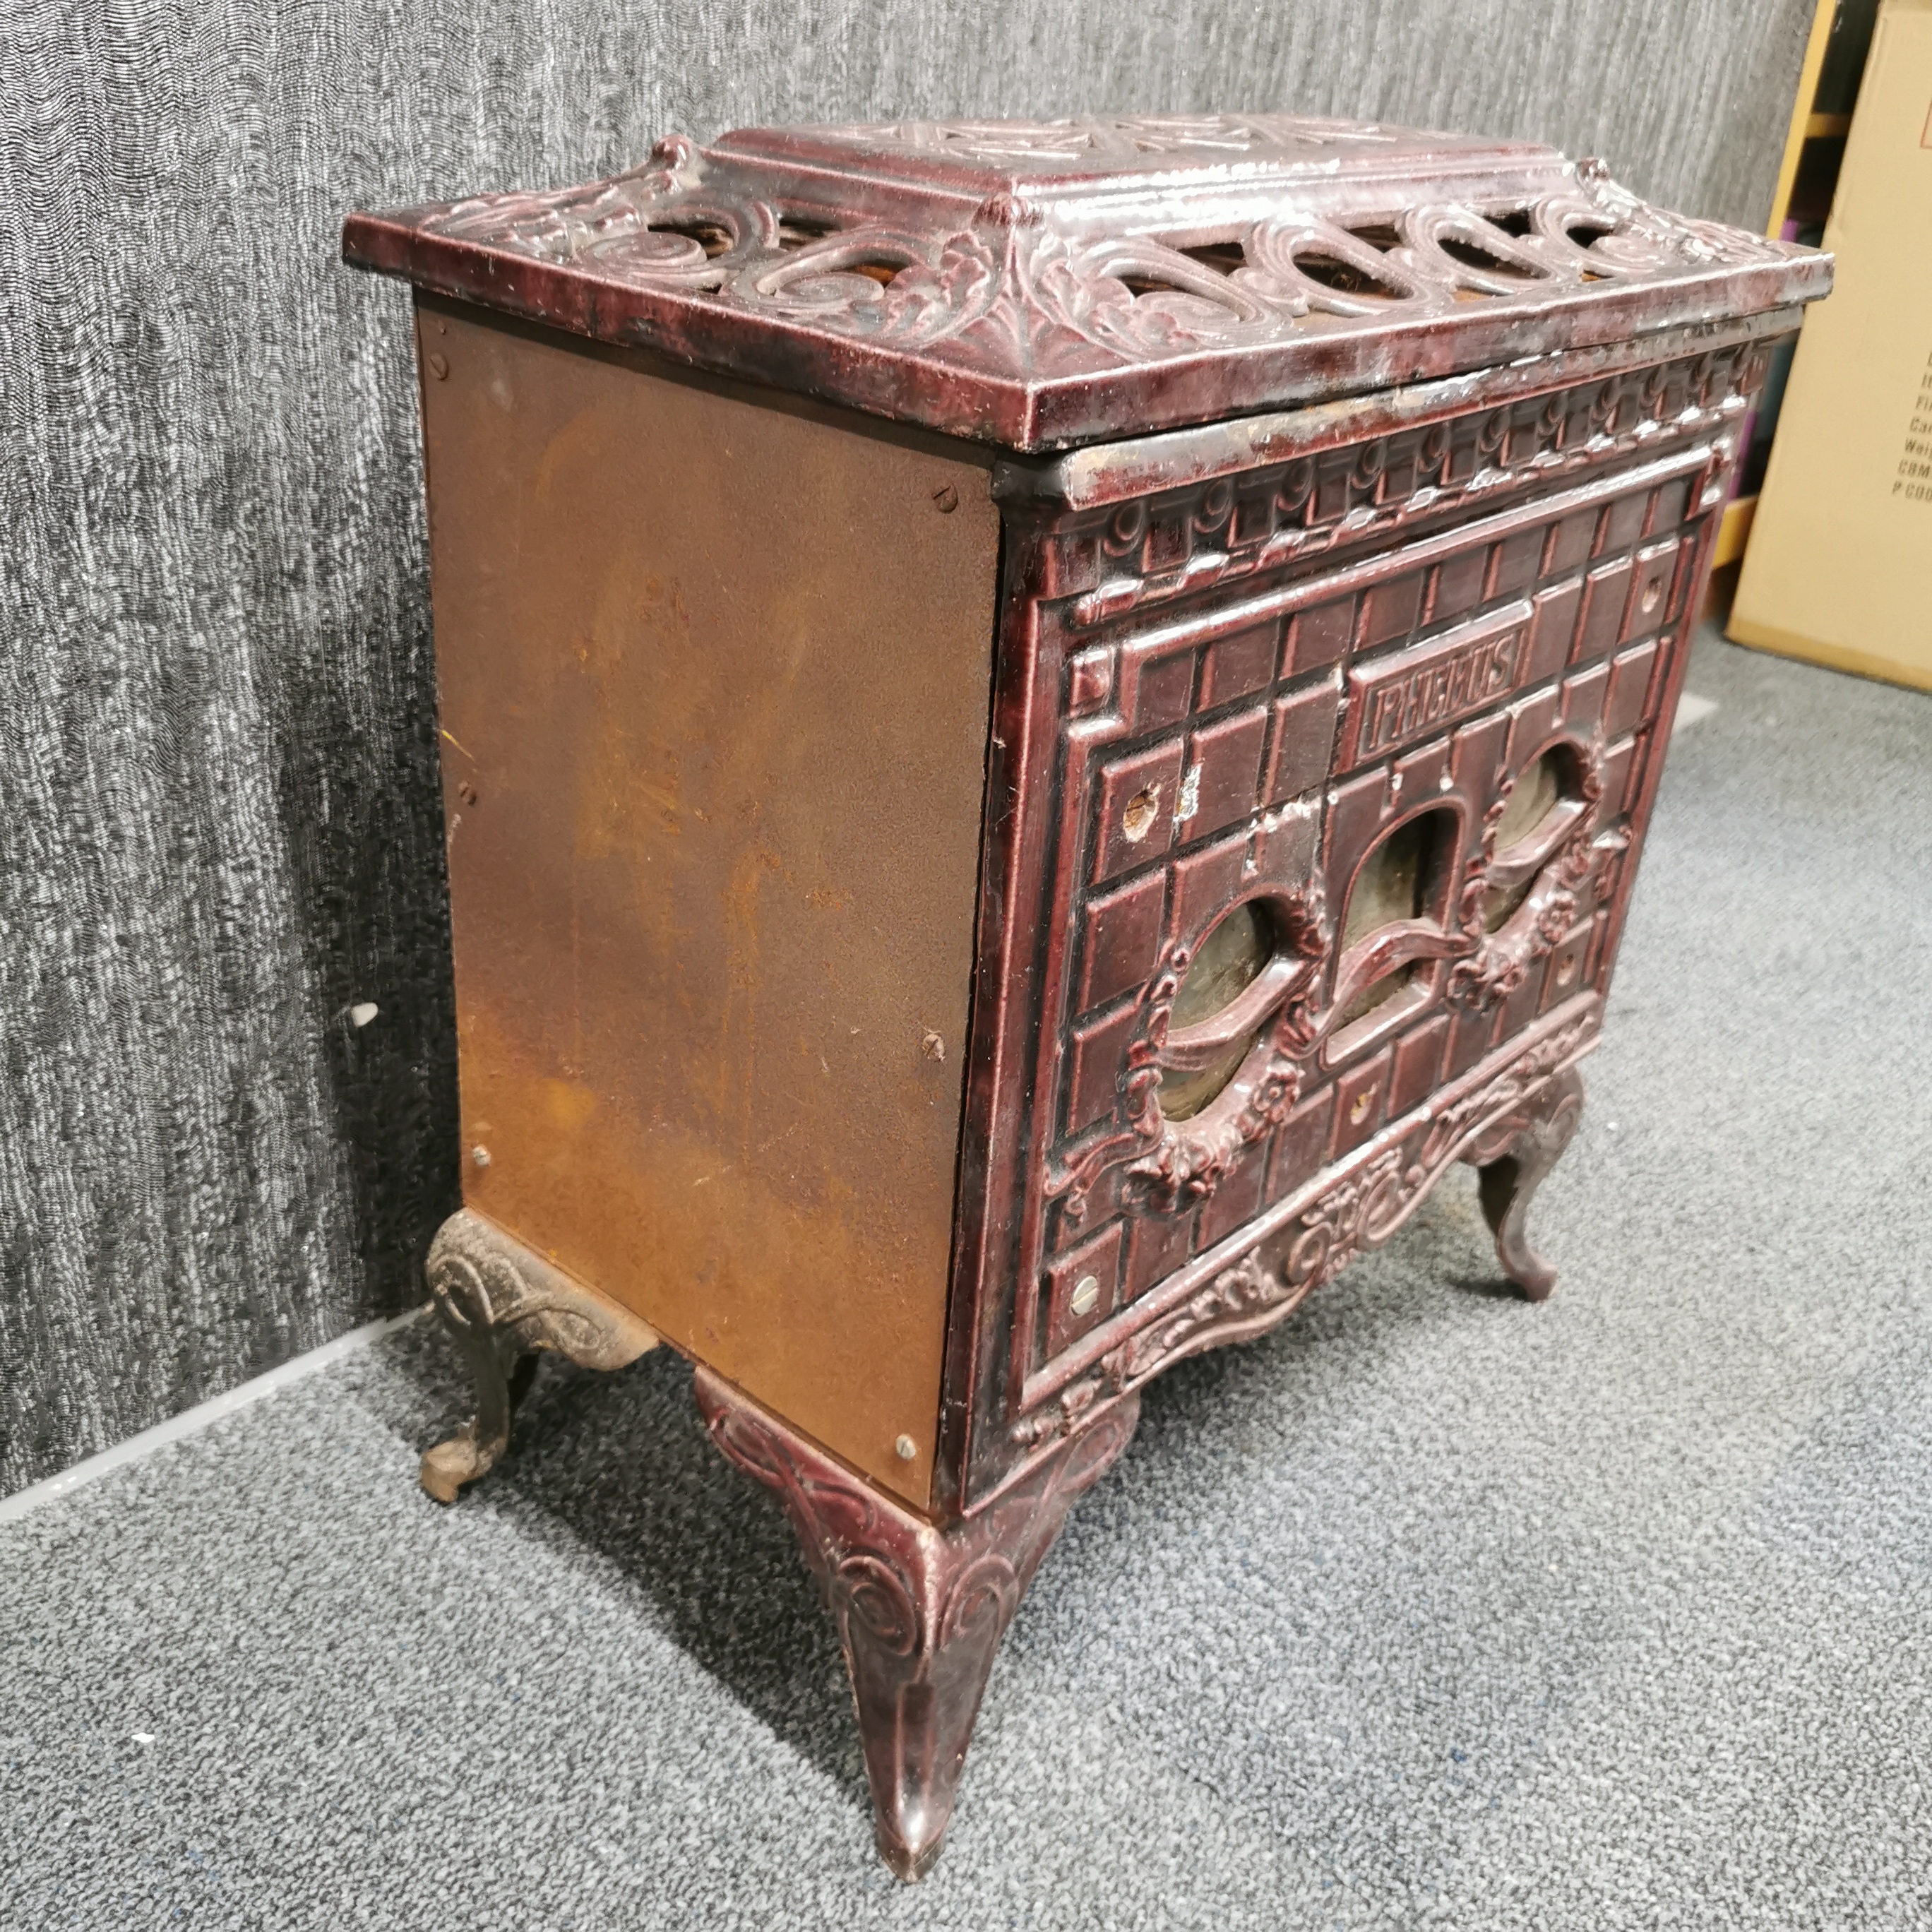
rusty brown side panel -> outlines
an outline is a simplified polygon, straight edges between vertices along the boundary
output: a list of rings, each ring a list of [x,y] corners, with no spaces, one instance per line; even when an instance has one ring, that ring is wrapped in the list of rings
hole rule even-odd
[[[928,1504],[937,1430],[986,768],[998,533],[982,458],[908,434],[433,301],[418,310],[459,1024],[466,1201],[916,1506]]]

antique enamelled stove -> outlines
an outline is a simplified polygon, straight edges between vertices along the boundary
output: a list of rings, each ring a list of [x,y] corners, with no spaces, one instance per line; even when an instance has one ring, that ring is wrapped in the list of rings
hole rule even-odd
[[[500,1455],[536,1349],[614,1368],[662,1339],[696,1363],[696,1396],[721,1450],[782,1498],[838,1623],[888,1863],[910,1879],[937,1856],[994,1653],[1069,1506],[1129,1441],[1143,1382],[1185,1354],[1261,1334],[1409,1215],[1450,1162],[1474,1162],[1504,1274],[1533,1300],[1555,1280],[1525,1238],[1528,1199],[1573,1133],[1732,461],[1772,344],[1829,286],[1826,256],[1657,209],[1549,148],[1326,121],[1264,116],[743,130],[704,148],[674,137],[614,180],[352,218],[346,256],[416,284],[459,1031],[465,1203],[430,1250],[430,1283],[478,1383],[476,1420],[424,1459],[424,1486],[446,1502]]]

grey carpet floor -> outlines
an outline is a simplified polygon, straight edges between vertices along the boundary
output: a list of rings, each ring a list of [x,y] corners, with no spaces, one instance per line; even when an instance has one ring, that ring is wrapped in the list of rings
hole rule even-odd
[[[415,1489],[415,1457],[460,1411],[453,1359],[426,1324],[0,1531],[0,1919],[8,1925],[457,1928],[667,1926],[1871,1928],[1932,1924],[1932,700],[1744,652],[1705,638],[1690,682],[1718,709],[1678,734],[1581,1134],[1539,1199],[1533,1228],[1565,1276],[1543,1309],[1502,1296],[1466,1172],[1403,1233],[1266,1342],[1182,1366],[1150,1391],[1138,1439],[1077,1512],[1022,1610],[994,1676],[946,1854],[926,1884],[902,1889],[877,1864],[839,1657],[776,1507],[710,1451],[668,1352],[610,1378],[547,1367],[506,1466],[447,1514]]]

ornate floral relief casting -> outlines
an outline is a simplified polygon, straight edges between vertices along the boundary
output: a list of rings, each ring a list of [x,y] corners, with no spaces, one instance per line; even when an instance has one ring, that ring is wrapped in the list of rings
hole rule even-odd
[[[1126,1046],[1112,1120],[1048,1172],[1044,1190],[1075,1224],[1083,1220],[1092,1187],[1108,1169],[1124,1165],[1127,1193],[1145,1212],[1180,1212],[1211,1196],[1249,1148],[1285,1120],[1301,1089],[1304,1064],[1336,1027],[1361,986],[1389,969],[1389,960],[1348,956],[1324,1006],[1314,1000],[1334,938],[1318,883],[1279,902],[1283,952],[1308,970],[1285,978],[1282,997],[1238,1074],[1198,1116],[1173,1121],[1163,1114],[1160,1098],[1175,998],[1193,956],[1188,944],[1170,942],[1142,993],[1140,1015]],[[1533,856],[1523,900],[1494,932],[1486,928],[1485,908],[1498,884],[1496,835],[1515,789],[1515,778],[1504,779],[1485,817],[1480,845],[1467,863],[1456,923],[1439,932],[1408,937],[1402,957],[1450,959],[1445,998],[1470,1012],[1489,1012],[1522,985],[1531,967],[1553,951],[1575,925],[1582,901],[1628,839],[1622,828],[1599,829],[1606,765],[1601,734],[1587,740],[1568,736],[1553,741],[1574,756],[1576,796],[1558,819],[1559,842]]]
[[[1309,1000],[1333,939],[1319,882],[1312,882],[1295,896],[1270,898],[1280,942],[1278,957],[1298,969],[1282,974],[1279,1000],[1236,1076],[1198,1116],[1172,1121],[1162,1112],[1159,1097],[1175,999],[1193,956],[1188,944],[1170,942],[1142,994],[1142,1014],[1126,1046],[1114,1123],[1046,1177],[1046,1196],[1063,1200],[1070,1221],[1084,1217],[1088,1192],[1102,1173],[1125,1162],[1129,1184],[1156,1211],[1172,1212],[1210,1196],[1247,1148],[1285,1120],[1299,1091],[1300,1066],[1320,1036]]]
[[[1460,900],[1460,920],[1469,955],[1450,968],[1445,994],[1450,1002],[1477,1014],[1490,1010],[1523,985],[1530,967],[1552,952],[1574,926],[1583,896],[1599,881],[1607,863],[1628,846],[1628,834],[1622,828],[1598,829],[1605,784],[1605,749],[1600,731],[1588,740],[1559,740],[1575,754],[1581,812],[1552,855],[1540,859],[1528,895],[1495,932],[1486,930],[1485,906],[1496,882],[1496,836],[1518,781],[1514,775],[1503,782],[1485,815],[1481,847],[1469,862]]]
[[[892,1501],[700,1366],[694,1390],[714,1442],[731,1462],[778,1494],[837,1625],[853,1688],[883,1856],[901,1878],[920,1877],[938,1856],[986,1682],[1003,1635],[1073,1501],[1109,1467],[1131,1438],[1138,1418],[1138,1399],[1128,1398],[971,1514],[944,1528]]]
[[[628,1310],[577,1282],[480,1216],[465,1208],[444,1221],[431,1245],[425,1270],[439,1312],[469,1362],[476,1388],[477,1413],[456,1435],[430,1449],[422,1459],[420,1478],[424,1489],[440,1502],[453,1503],[462,1486],[486,1474],[507,1448],[514,1413],[528,1386],[536,1352],[554,1351],[584,1366],[608,1371],[623,1366],[658,1344],[656,1333]]]
[[[1287,1318],[1315,1289],[1331,1281],[1361,1253],[1384,1244],[1406,1222],[1453,1161],[1495,1163],[1526,1135],[1552,1134],[1543,1126],[1540,1101],[1586,1046],[1597,1020],[1594,1012],[1578,1015],[1544,1036],[1489,1079],[1432,1115],[1419,1133],[1380,1150],[1345,1174],[1300,1211],[1286,1232],[1256,1236],[1254,1246],[1177,1307],[1162,1313],[1102,1356],[1095,1371],[1061,1389],[1054,1400],[1018,1418],[1009,1432],[1016,1444],[1034,1445],[1075,1429],[1095,1406],[1136,1387],[1184,1356],[1258,1336]],[[1574,1081],[1562,1089],[1555,1132],[1566,1140],[1581,1100]],[[1510,1202],[1519,1243],[1522,1199]],[[1530,1180],[1532,1186],[1555,1156],[1548,1154]],[[1525,1292],[1538,1299],[1533,1278]]]

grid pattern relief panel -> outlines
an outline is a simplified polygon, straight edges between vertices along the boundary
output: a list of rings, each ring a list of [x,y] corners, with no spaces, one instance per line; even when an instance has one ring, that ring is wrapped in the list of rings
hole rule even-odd
[[[1595,986],[1648,728],[1685,614],[1703,470],[1688,452],[1675,465],[1657,462],[1298,585],[1252,622],[1223,608],[1083,651],[1070,665],[1065,737],[1070,838],[1060,904],[1070,935],[1040,1288],[1030,1360],[1043,1364],[1411,1109],[1540,1014]],[[1240,1087],[1268,1054],[1238,1038],[1217,1067],[1177,1069],[1171,1051],[1192,980],[1213,962],[1235,1010],[1260,1001],[1285,935],[1300,945],[1293,991],[1313,1039],[1288,1085]],[[1220,1077],[1228,1088],[1187,1123],[1177,1188],[1168,1098]]]

